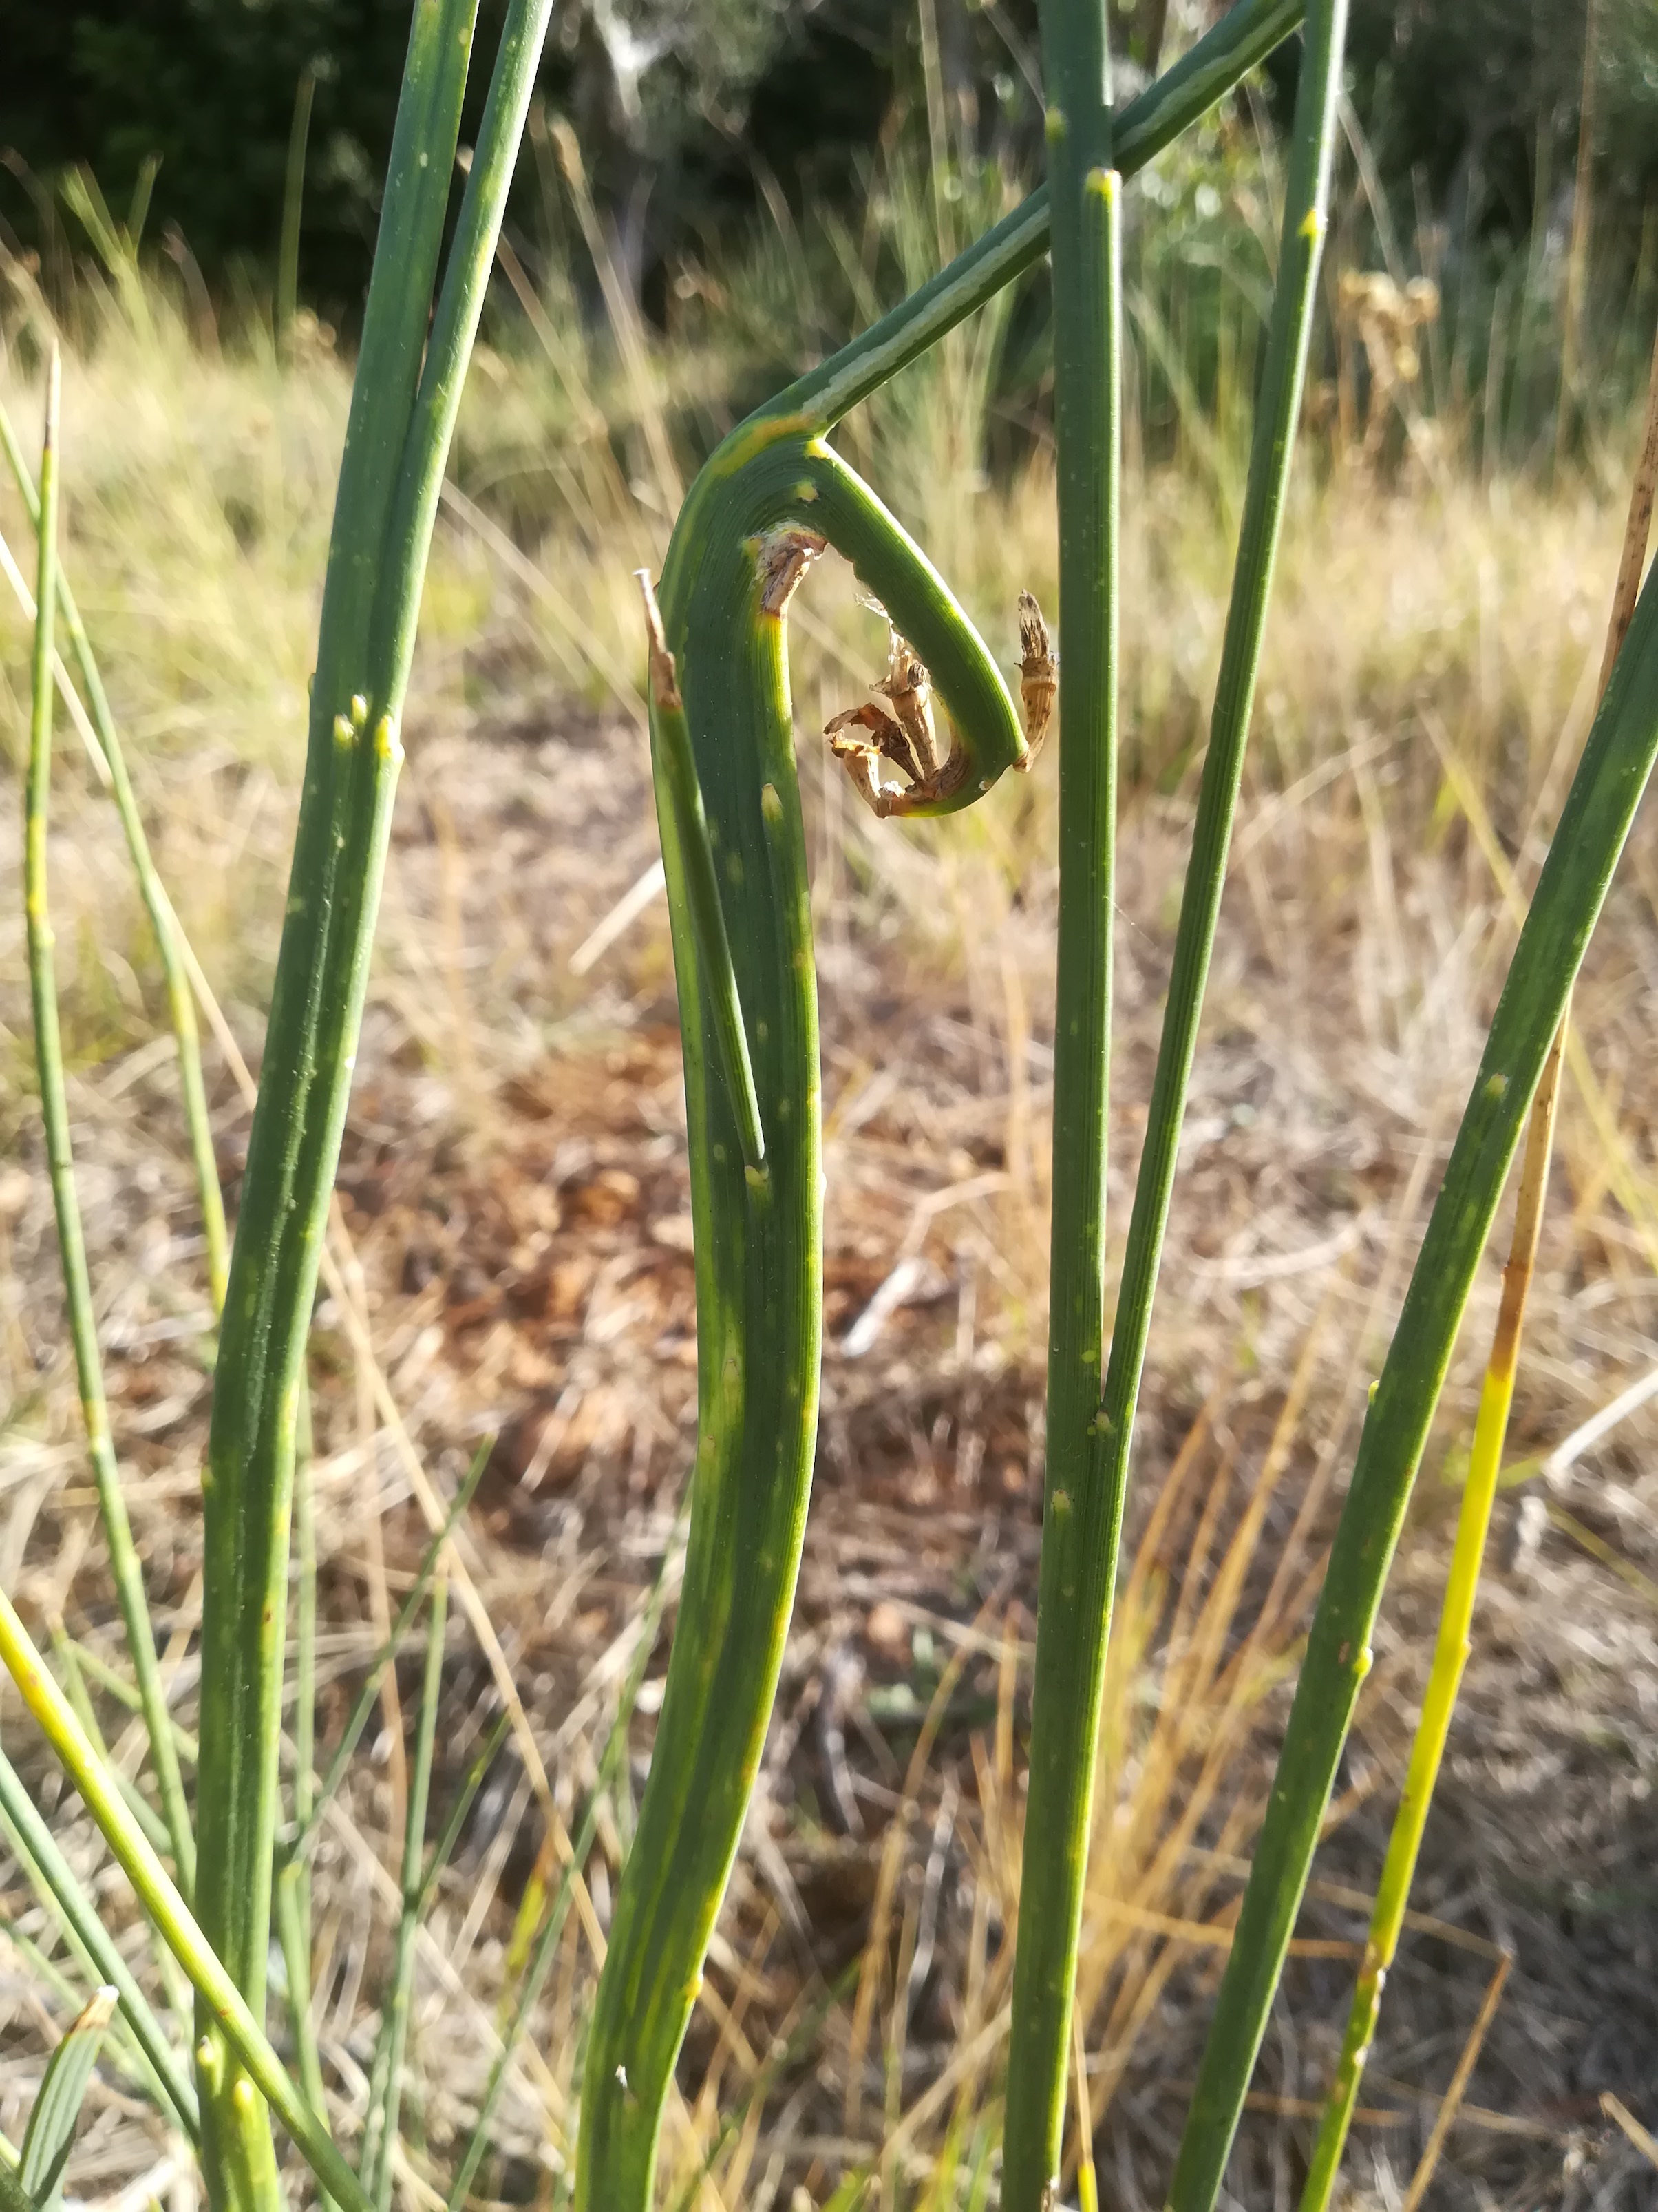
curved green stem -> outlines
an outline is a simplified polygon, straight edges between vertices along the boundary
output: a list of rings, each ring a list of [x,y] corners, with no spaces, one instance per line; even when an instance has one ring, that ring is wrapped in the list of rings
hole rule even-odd
[[[1217,2196],[1362,1679],[1369,1668],[1374,1620],[1472,1281],[1534,1090],[1658,750],[1658,578],[1649,578],[1570,792],[1525,922],[1385,1364],[1373,1395],[1312,1629],[1170,2192],[1173,2212],[1208,2212]]]
[[[757,1771],[798,1575],[816,1431],[822,1299],[820,1083],[808,881],[787,685],[784,611],[803,570],[828,542],[843,553],[925,661],[953,721],[963,773],[958,787],[924,802],[935,812],[966,805],[1026,750],[1016,710],[999,672],[930,563],[838,456],[789,421],[759,422],[722,447],[689,496],[670,545],[661,588],[663,636],[653,653],[653,744],[680,1002],[697,1260],[699,1428],[684,1584],[649,1778],[619,1891],[585,2069],[575,2203],[587,2212],[643,2212],[649,2203],[661,2114]],[[746,1158],[739,1109],[720,1054],[721,961],[730,957],[765,1146],[763,1165]],[[669,749],[687,741],[691,750],[725,931],[711,941],[692,877],[702,834],[687,815]]]

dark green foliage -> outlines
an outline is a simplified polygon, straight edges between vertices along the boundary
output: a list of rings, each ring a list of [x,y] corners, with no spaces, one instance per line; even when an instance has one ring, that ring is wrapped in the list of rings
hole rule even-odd
[[[1390,190],[1409,196],[1414,173],[1425,182],[1429,201],[1471,239],[1523,241],[1540,217],[1565,218],[1576,155],[1588,9],[1584,0],[1355,0],[1350,43],[1353,94]],[[1658,16],[1651,0],[1600,0],[1594,92],[1602,198],[1637,234],[1641,210],[1658,185]]]

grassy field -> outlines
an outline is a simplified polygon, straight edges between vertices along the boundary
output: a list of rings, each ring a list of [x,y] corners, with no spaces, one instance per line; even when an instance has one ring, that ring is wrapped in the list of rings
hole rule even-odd
[[[629,1763],[611,1789],[553,1976],[513,2065],[484,2194],[558,2203],[584,2007],[625,1845],[670,1625],[694,1411],[694,1321],[676,1021],[656,860],[631,570],[656,562],[695,450],[739,387],[821,339],[776,251],[689,288],[676,343],[646,332],[613,290],[606,324],[509,269],[439,522],[407,732],[408,767],[318,1334],[319,1529],[325,1618],[320,1727],[336,1725],[477,1441],[499,1436],[461,1550],[470,1583],[452,1609],[438,1796],[451,1791],[502,1699],[523,1719],[481,1798],[422,1949],[404,2200],[436,2202],[496,2048],[524,1938],[598,1774],[619,1683],[651,1641]],[[1453,336],[1436,371],[1443,406],[1407,386],[1366,453],[1362,380],[1317,394],[1273,611],[1143,1412],[1082,1976],[1089,2102],[1102,2203],[1156,2207],[1366,1391],[1592,703],[1635,430],[1619,406],[1600,408],[1559,466],[1501,368],[1458,378]],[[797,712],[823,992],[829,1217],[825,1401],[801,1602],[756,1808],[670,2118],[670,2203],[804,2207],[855,2178],[883,2207],[981,2204],[996,2137],[1020,1821],[1041,1480],[1054,902],[1052,763],[942,824],[876,824],[855,804],[813,734],[884,659],[884,627],[823,562],[795,625]],[[1637,827],[1576,1000],[1570,1080],[1517,1401],[1518,1455],[1416,1900],[1355,2136],[1353,2202],[1400,2202],[1501,1955],[1515,1960],[1424,2202],[1444,2206],[1650,2206],[1657,2178],[1600,2107],[1610,2091],[1658,2127],[1658,1892],[1650,1842],[1658,1699],[1658,1426],[1639,1413],[1546,1482],[1537,1465],[1657,1358],[1658,1133],[1651,1104],[1653,993],[1658,988],[1658,848]],[[318,329],[231,341],[149,284],[90,282],[64,372],[68,564],[101,658],[159,858],[222,1023],[209,1046],[216,1136],[233,1205],[297,798],[306,686],[349,369]],[[68,743],[56,799],[52,866],[76,1131],[118,1443],[157,1616],[189,1705],[210,1316],[155,964],[112,811]],[[1170,416],[1148,372],[1127,501],[1114,1192],[1126,1212],[1241,495],[1247,327]],[[1497,1297],[1494,1260],[1469,1316],[1233,2179],[1240,2203],[1291,2202],[1345,2009],[1432,1634],[1455,1486]],[[39,1152],[25,981],[15,777],[0,840],[0,1559],[39,1631],[72,1646],[96,1689],[119,1637],[99,1562]],[[1054,597],[1050,465],[1038,422],[991,420],[993,331],[959,334],[847,437],[1002,657],[1015,655],[1014,596]],[[362,2101],[387,1947],[404,1787],[397,1686],[319,1858],[319,2033],[346,2136]],[[39,2075],[46,1921],[1,1861],[0,2126]],[[183,2186],[142,2106],[110,2087],[78,2151],[82,2197],[134,2206]],[[31,423],[44,307],[16,270],[0,396]],[[26,725],[27,627],[0,593],[0,738],[15,768]],[[984,210],[944,204],[892,214],[894,252]],[[1141,349],[1155,356],[1180,302],[1146,275]],[[90,1871],[92,1831],[33,1765],[67,1841]],[[15,501],[0,495],[0,532],[27,567]]]

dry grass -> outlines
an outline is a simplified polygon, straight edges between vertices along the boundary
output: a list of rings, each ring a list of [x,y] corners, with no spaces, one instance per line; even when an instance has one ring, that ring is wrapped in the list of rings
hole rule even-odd
[[[1145,1398],[1083,1972],[1089,2100],[1102,2202],[1157,2205],[1269,1772],[1268,1759],[1365,1399],[1514,939],[1505,878],[1533,874],[1584,725],[1621,520],[1577,479],[1397,490],[1303,470],[1272,629]],[[990,2202],[1020,1821],[1039,1494],[1054,884],[1052,769],[938,827],[874,825],[854,811],[811,736],[865,678],[881,641],[843,573],[813,581],[797,629],[797,706],[817,867],[829,1158],[829,1344],[818,1480],[798,1615],[759,1798],[681,2070],[669,2202],[732,2207]],[[695,1401],[681,1092],[665,921],[641,916],[585,974],[569,959],[655,856],[627,570],[664,538],[663,489],[583,434],[577,374],[490,356],[476,382],[428,593],[408,767],[341,1198],[356,1266],[319,1312],[318,1471],[325,1636],[321,1729],[334,1727],[425,1528],[416,1478],[452,1485],[478,1437],[499,1431],[464,1551],[527,1712],[558,1823],[572,1827],[596,1763],[647,1592],[671,1553]],[[1400,2203],[1502,1947],[1515,1961],[1428,2202],[1634,2208],[1654,2201],[1633,2142],[1599,2107],[1658,2122],[1658,1896],[1652,1886],[1658,1432],[1650,1408],[1616,1432],[1546,1501],[1516,1492],[1482,1605],[1478,1643],[1350,2166],[1359,2202]],[[234,1030],[251,1055],[269,985],[344,374],[325,347],[295,370],[255,356],[211,358],[164,322],[141,342],[115,331],[66,378],[69,559],[131,742],[159,856]],[[118,1440],[152,1589],[188,1705],[207,1306],[157,991],[112,822],[82,763],[66,759],[52,856],[83,1183]],[[1516,1407],[1516,1449],[1540,1455],[1658,1358],[1651,1319],[1658,1184],[1651,1102],[1655,846],[1639,830],[1577,997],[1577,1090],[1570,1095]],[[1212,478],[1167,471],[1133,484],[1125,675],[1133,793],[1120,887],[1121,1035],[1113,1110],[1113,1203],[1125,1222],[1220,623],[1230,545],[1227,494]],[[1333,2049],[1421,1680],[1496,1266],[1481,1277],[1234,2176],[1250,2208],[1290,2203]],[[15,860],[0,868],[0,1569],[38,1620],[119,1665],[76,1427],[33,1112]],[[545,1850],[536,1762],[503,1753],[427,1931],[403,2187],[441,2185],[493,2052],[516,1911]],[[363,2094],[384,1957],[401,1767],[387,1734],[355,1772],[319,1866],[318,1987],[331,2084],[349,2132]],[[1052,601],[1051,501],[1040,459],[1013,485],[938,495],[914,452],[902,457],[916,524],[1005,656],[1022,584]],[[501,2155],[483,2185],[510,2202],[557,2202],[592,1944],[574,1917],[501,2121]],[[166,2157],[142,2107],[105,2091],[75,2172],[100,2197]],[[9,1961],[0,1983],[0,2126],[39,2077],[45,1984]],[[457,1613],[440,1800],[487,1723],[498,1684]],[[21,730],[21,628],[0,615],[0,737]],[[216,1049],[221,1147],[233,1202],[244,1103]],[[625,1790],[589,1872],[596,1925],[631,1814]],[[635,1725],[636,1784],[665,1641]],[[45,1942],[14,1874],[9,1925]],[[58,1818],[90,1870],[97,1852],[71,1807]]]

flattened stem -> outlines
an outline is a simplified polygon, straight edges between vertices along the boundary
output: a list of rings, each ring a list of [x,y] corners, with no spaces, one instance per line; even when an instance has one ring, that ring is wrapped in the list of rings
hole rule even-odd
[[[757,1772],[798,1575],[815,1441],[822,1304],[820,1084],[809,891],[783,635],[784,611],[805,568],[832,538],[894,616],[933,655],[939,691],[985,763],[1013,764],[1024,748],[1016,710],[990,655],[930,564],[843,462],[793,425],[777,424],[705,471],[681,514],[664,568],[653,755],[681,1008],[697,1267],[699,1432],[685,1580],[656,1743],[595,2004],[586,2071],[576,2191],[578,2212],[644,2212],[651,2197],[660,2117]],[[695,874],[705,851],[716,887],[767,1146],[763,1175],[745,1164],[706,975],[712,931],[699,913]],[[688,839],[691,811],[671,784],[669,654],[707,827]]]
[[[745,1165],[758,1171],[764,1162],[765,1147],[747,1036],[675,661],[668,647],[650,573],[635,571],[643,599],[649,648],[648,676],[653,750],[659,782],[674,811],[684,865],[689,914],[698,945],[701,984],[708,999],[722,1078],[738,1127]]]

